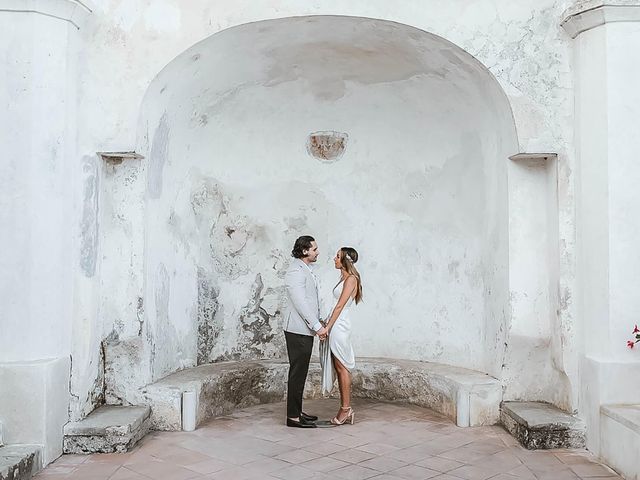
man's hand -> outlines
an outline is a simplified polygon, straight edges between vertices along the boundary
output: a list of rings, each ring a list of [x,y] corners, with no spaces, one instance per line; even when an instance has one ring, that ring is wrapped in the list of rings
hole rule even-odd
[[[327,328],[323,326],[316,332],[320,340],[325,340],[328,334],[328,332]]]

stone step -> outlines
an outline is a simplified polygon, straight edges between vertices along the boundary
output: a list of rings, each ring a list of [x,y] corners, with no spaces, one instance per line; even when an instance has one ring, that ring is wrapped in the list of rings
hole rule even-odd
[[[63,449],[64,453],[84,454],[97,453],[123,453],[128,451],[142,438],[148,433],[150,426],[150,408],[146,406],[125,406],[103,405],[95,410],[82,421],[68,423],[64,428],[64,444]]]
[[[580,419],[549,404],[540,402],[503,402],[501,406],[501,421],[505,428],[527,449],[583,448],[585,444],[586,427]]]
[[[640,404],[622,404],[620,405],[602,405],[600,409],[600,456],[614,469],[628,479],[640,479],[640,461],[637,456],[640,451]]]
[[[30,479],[42,469],[42,458],[41,447],[36,445],[5,445],[0,448],[0,480],[26,480]]]

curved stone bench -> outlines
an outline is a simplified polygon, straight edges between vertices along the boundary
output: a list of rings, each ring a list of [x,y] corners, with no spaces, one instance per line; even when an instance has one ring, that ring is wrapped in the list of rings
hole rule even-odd
[[[352,396],[359,398],[365,398],[388,402],[403,402],[432,409],[450,418],[460,426],[492,425],[499,421],[499,406],[502,399],[502,388],[498,380],[483,373],[467,369],[434,363],[403,360],[371,358],[359,358],[352,374],[353,383]],[[248,361],[225,362],[203,365],[179,371],[139,390],[139,403],[149,405],[152,411],[151,418],[152,428],[158,430],[181,430],[181,394],[186,391],[195,391],[198,399],[197,424],[218,416],[227,414],[236,409],[259,404],[284,401],[288,366],[284,360]],[[321,398],[320,387],[321,383],[319,363],[311,363],[304,398]]]

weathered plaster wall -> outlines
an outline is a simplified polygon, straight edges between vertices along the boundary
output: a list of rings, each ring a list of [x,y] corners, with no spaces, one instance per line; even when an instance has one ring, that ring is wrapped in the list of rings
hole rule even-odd
[[[355,245],[361,253],[367,300],[358,310],[355,341],[359,355],[431,360],[489,371],[498,369],[502,358],[486,359],[485,345],[496,351],[496,339],[485,341],[485,324],[497,332],[507,300],[507,253],[504,223],[507,156],[517,149],[512,117],[506,99],[489,73],[465,52],[432,35],[393,23],[340,17],[306,17],[246,25],[222,32],[193,47],[165,68],[151,86],[143,105],[141,152],[148,156],[148,182],[145,298],[151,298],[145,312],[156,348],[153,364],[154,378],[195,363],[240,358],[266,358],[284,355],[280,313],[284,305],[282,278],[293,240],[302,233],[313,232],[324,251],[321,276],[332,286],[331,257],[341,244]],[[317,130],[335,130],[349,134],[345,153],[337,162],[325,164],[306,153],[307,135]],[[484,305],[492,300],[485,292],[502,292],[503,305]]]
[[[141,158],[106,157],[101,158],[100,237],[101,260],[99,317],[104,319],[101,335],[104,369],[105,402],[117,404],[130,395],[126,388],[132,385],[144,384],[150,381],[150,341],[145,341],[143,280],[144,264],[144,226],[145,218],[146,162]]]
[[[129,150],[135,143],[135,127],[141,99],[150,82],[170,60],[196,42],[228,27],[262,19],[313,14],[351,15],[387,19],[414,26],[439,35],[457,44],[480,60],[496,78],[508,96],[517,123],[520,151],[554,151],[559,153],[558,189],[560,256],[559,316],[563,339],[562,351],[553,353],[563,357],[565,370],[572,372],[575,368],[573,338],[573,320],[571,295],[573,282],[573,192],[571,143],[572,131],[571,82],[568,39],[558,26],[561,13],[568,2],[534,2],[482,1],[467,5],[444,1],[418,2],[403,2],[402,6],[381,1],[331,2],[311,4],[289,1],[277,2],[190,2],[188,7],[176,1],[98,1],[89,25],[82,31],[86,47],[80,55],[81,72],[79,86],[79,143],[80,155],[93,155],[96,150]],[[76,318],[86,318],[84,335],[91,336],[93,331],[109,331],[114,317],[125,319],[131,331],[139,322],[136,312],[128,309],[126,315],[114,313],[109,318],[98,316],[98,295],[93,284],[82,281],[77,293],[84,299],[76,301]],[[99,375],[98,348],[85,349],[86,340],[80,333],[75,348],[80,358],[93,360],[91,370],[81,374],[75,389],[79,398],[84,398],[87,389]],[[204,311],[211,312],[221,309],[214,288],[206,284],[201,286],[199,295],[208,298]],[[498,345],[505,334],[503,327],[498,326],[485,329],[483,345]],[[505,303],[502,298],[485,303],[486,316]],[[177,356],[187,364],[197,359],[197,348]],[[147,278],[166,278],[175,274],[159,270],[147,273]],[[488,364],[502,352],[489,350],[483,363]],[[165,331],[162,338],[169,346],[177,335]],[[179,281],[164,285],[174,296]],[[157,303],[161,312],[166,308],[160,294]],[[206,322],[200,325],[201,330],[216,330]],[[143,298],[145,309],[151,301],[156,302],[155,298]],[[212,195],[212,205],[224,205]],[[247,297],[250,287],[245,285],[243,296]],[[509,316],[508,308],[500,310],[503,316]],[[150,181],[157,186],[157,178],[150,176]],[[225,76],[224,68],[215,76]]]

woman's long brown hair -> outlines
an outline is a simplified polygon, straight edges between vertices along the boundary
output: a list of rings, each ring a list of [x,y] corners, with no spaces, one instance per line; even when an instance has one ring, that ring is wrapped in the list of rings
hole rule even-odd
[[[354,264],[358,261],[358,253],[353,247],[342,247],[340,250],[341,254],[340,259],[341,266],[346,270],[349,275],[353,275],[357,281],[357,285],[355,299],[356,304],[359,304],[362,300],[363,296],[362,289],[362,283],[360,274]]]

